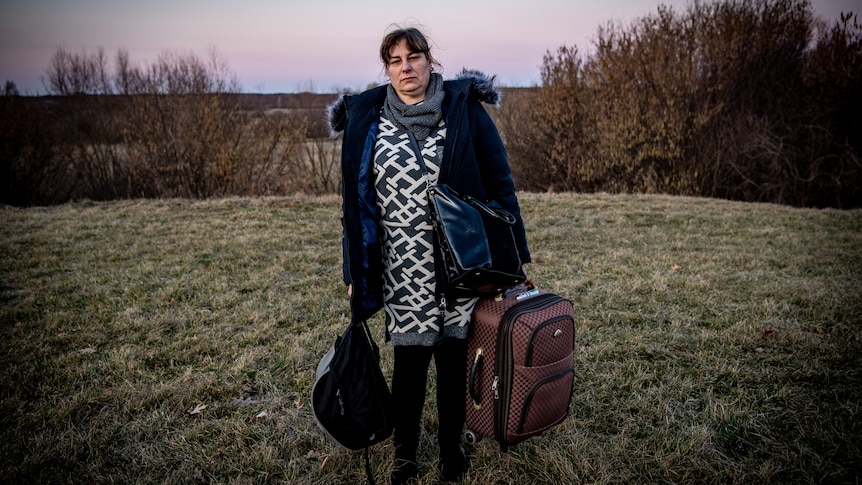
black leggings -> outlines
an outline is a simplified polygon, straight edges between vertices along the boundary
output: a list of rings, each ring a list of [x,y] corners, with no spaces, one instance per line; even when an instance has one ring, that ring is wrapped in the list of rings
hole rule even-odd
[[[395,418],[394,440],[396,457],[415,462],[419,439],[422,413],[425,399],[428,371],[431,358],[434,357],[437,374],[437,399],[439,424],[438,433],[438,442],[441,458],[458,453],[465,419],[466,385],[465,381],[466,363],[466,339],[446,338],[434,347],[418,346],[394,346],[394,368],[392,382],[392,389]]]

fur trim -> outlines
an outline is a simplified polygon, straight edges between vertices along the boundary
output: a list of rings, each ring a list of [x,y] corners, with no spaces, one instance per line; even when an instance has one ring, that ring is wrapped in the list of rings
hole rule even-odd
[[[498,107],[502,98],[502,93],[493,85],[497,76],[489,76],[477,70],[469,70],[465,68],[454,78],[458,81],[470,81],[469,94],[484,103],[490,104]],[[346,122],[346,95],[341,95],[338,99],[326,107],[326,114],[331,136],[334,137],[344,130]]]
[[[497,76],[488,76],[477,70],[469,70],[465,68],[456,76],[456,80],[472,80],[470,93],[475,96],[482,102],[499,107],[499,105],[502,95],[498,89],[493,85]]]
[[[330,131],[330,136],[334,138],[342,131],[344,130],[346,121],[346,106],[345,95],[342,95],[335,101],[326,107],[326,114]]]

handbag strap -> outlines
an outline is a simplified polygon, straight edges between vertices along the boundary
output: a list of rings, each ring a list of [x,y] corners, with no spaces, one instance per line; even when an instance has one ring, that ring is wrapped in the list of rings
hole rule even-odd
[[[430,188],[433,185],[430,178],[431,176],[429,171],[425,163],[422,151],[415,137],[409,129],[405,130],[408,136],[412,146],[412,148],[417,158],[417,162],[425,178],[426,184],[426,189]]]
[[[428,201],[429,209],[433,211],[433,204],[431,200],[430,190],[432,186],[431,177],[424,160],[421,149],[413,133],[409,129],[404,131],[406,131],[414,151],[417,158],[417,162],[422,170],[426,183],[426,193],[428,197]],[[438,277],[436,282],[439,314],[438,317],[438,343],[442,342],[445,333],[444,329],[445,323],[445,312],[448,305],[446,298],[446,289],[442,283],[443,279]],[[436,226],[437,222],[434,222],[434,217],[432,214],[432,223]]]
[[[364,450],[365,450],[365,469],[366,475],[369,485],[376,485],[373,475],[372,470],[370,463],[370,458],[369,447],[366,446]]]
[[[486,214],[510,225],[515,224],[516,220],[512,214],[503,209],[492,208],[481,201],[471,196],[454,193],[457,196],[480,211]],[[426,189],[430,189],[433,185],[430,179],[430,174],[424,161],[421,149],[415,137],[411,131],[406,130],[414,152],[417,158],[417,162],[425,177],[426,183]],[[450,187],[449,192],[455,192]]]
[[[509,212],[501,208],[492,207],[484,203],[480,200],[468,195],[462,195],[455,193],[452,194],[460,198],[481,212],[510,225],[515,224],[516,218]],[[450,192],[454,192],[450,187]]]

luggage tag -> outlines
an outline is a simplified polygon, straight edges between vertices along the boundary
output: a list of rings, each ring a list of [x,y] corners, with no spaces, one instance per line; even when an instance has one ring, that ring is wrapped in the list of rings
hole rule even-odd
[[[520,284],[507,289],[502,292],[494,296],[494,301],[501,301],[514,291],[518,291],[527,290],[516,296],[516,300],[521,301],[538,295],[540,292],[535,286],[532,281],[528,281],[523,284]]]

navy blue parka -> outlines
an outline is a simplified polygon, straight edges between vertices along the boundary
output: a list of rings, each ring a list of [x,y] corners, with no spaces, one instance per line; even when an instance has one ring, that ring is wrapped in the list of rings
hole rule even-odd
[[[383,262],[372,164],[379,120],[388,87],[384,85],[356,95],[345,95],[328,108],[328,116],[333,133],[343,132],[342,149],[343,245],[343,276],[345,284],[353,284],[351,310],[354,321],[365,320],[383,307]],[[447,130],[438,182],[447,184],[460,194],[470,195],[484,201],[494,200],[516,217],[515,234],[521,261],[528,264],[531,260],[514,185],[505,149],[495,125],[481,103],[498,103],[500,95],[493,85],[493,79],[473,71],[464,71],[454,80],[444,81],[443,115]]]

